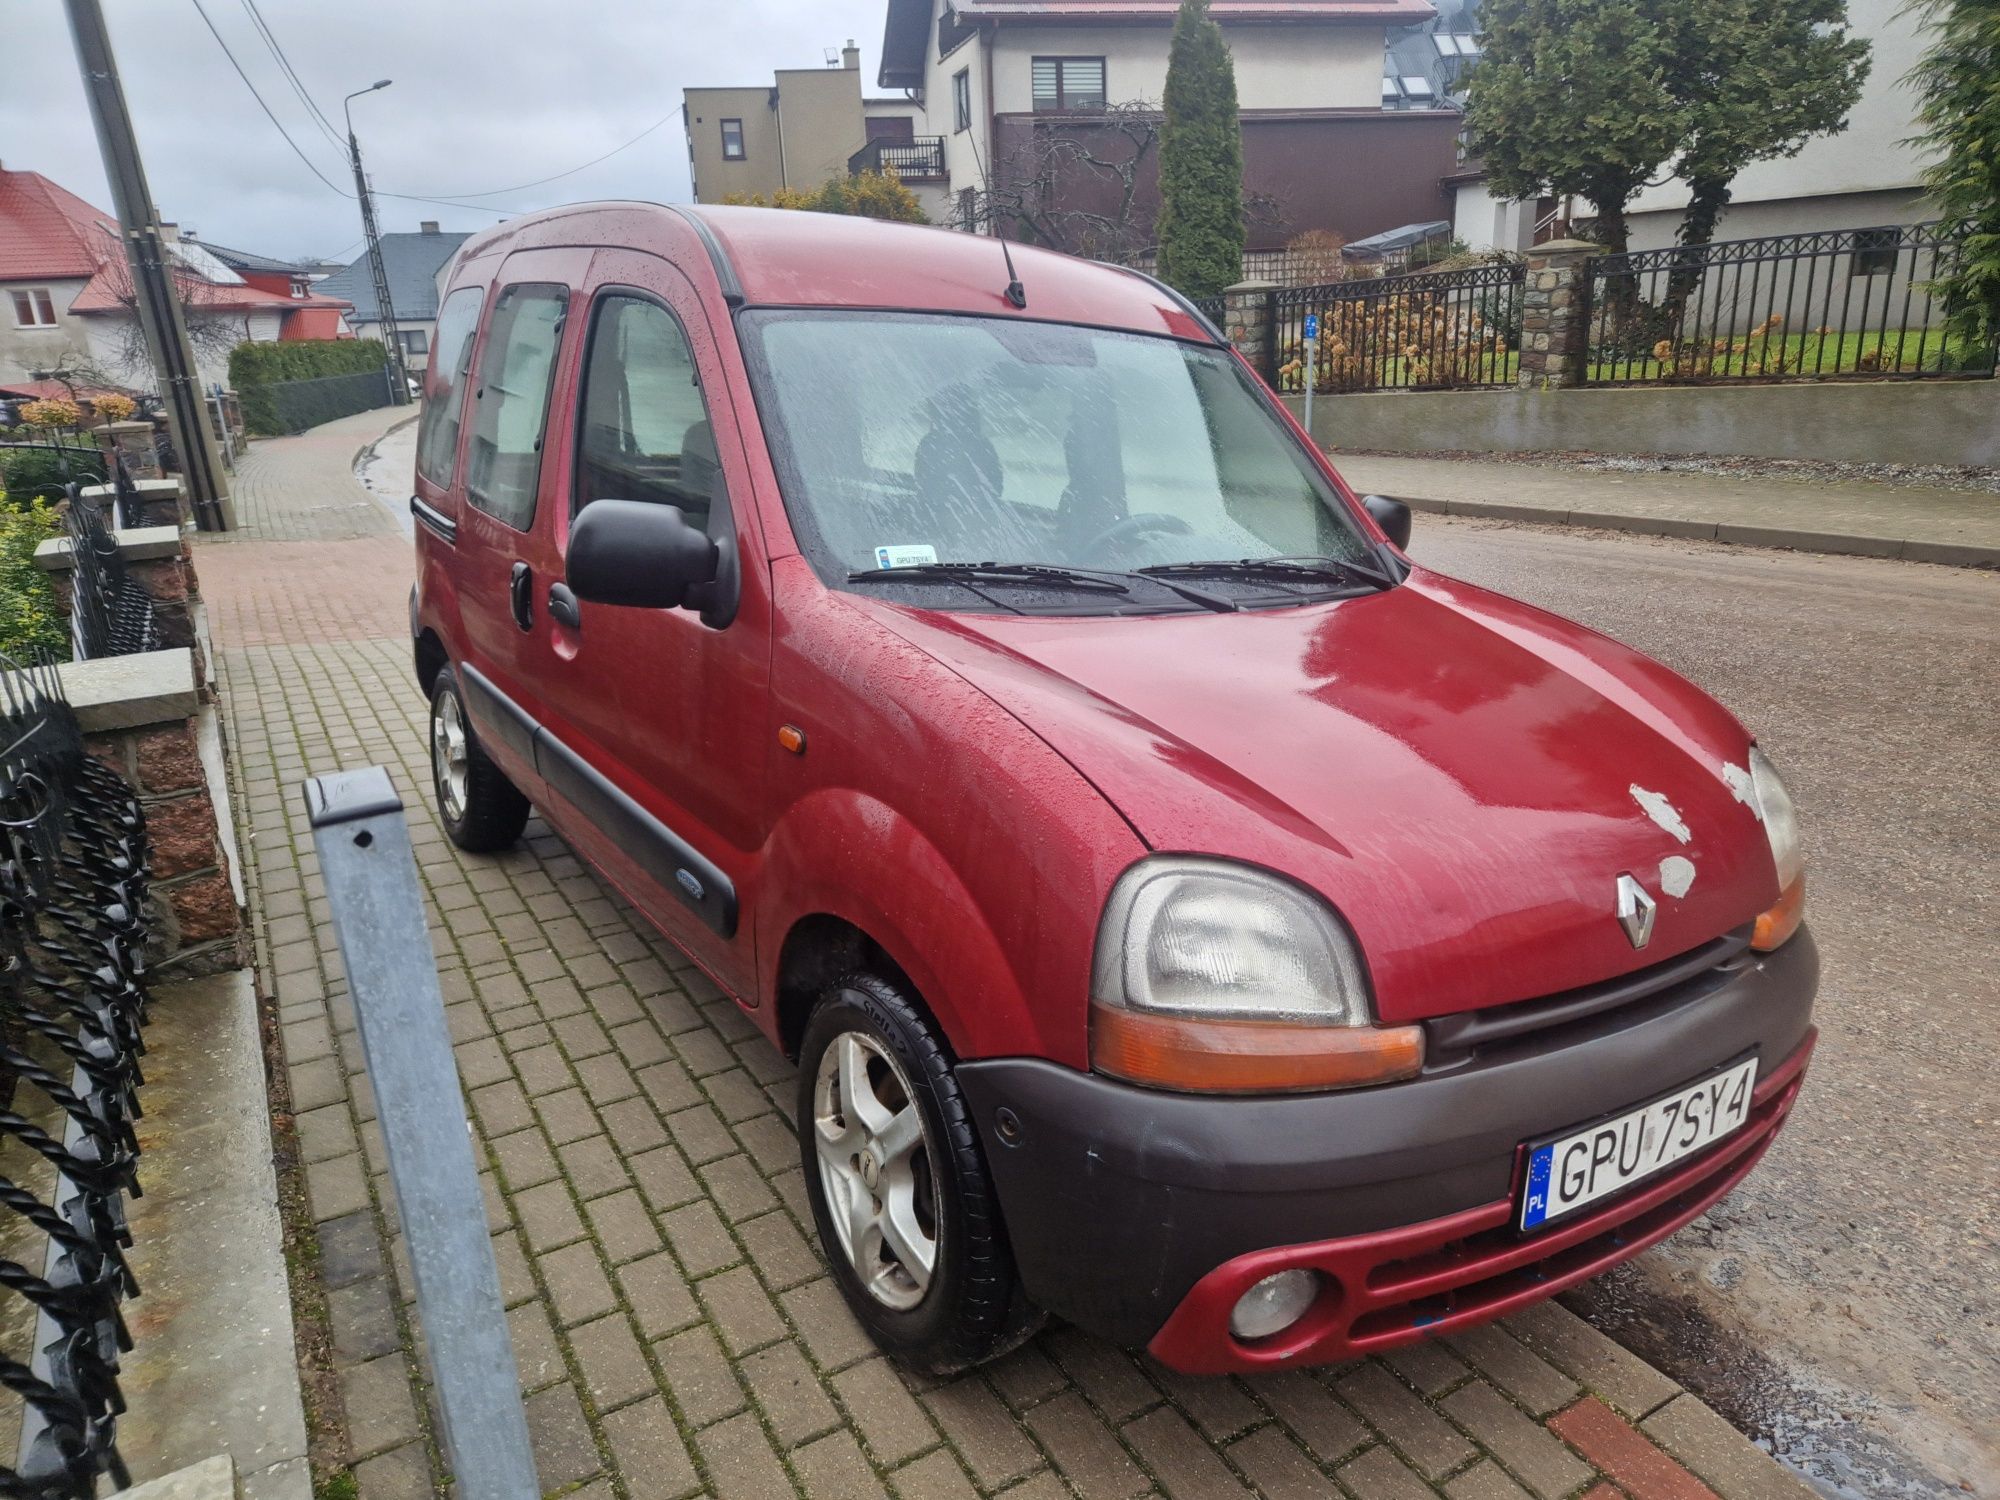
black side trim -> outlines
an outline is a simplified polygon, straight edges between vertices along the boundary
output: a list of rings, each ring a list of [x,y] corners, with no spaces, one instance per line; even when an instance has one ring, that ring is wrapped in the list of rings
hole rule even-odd
[[[425,503],[413,494],[409,503],[411,514],[442,540],[455,546],[458,526],[455,520]]]
[[[704,924],[725,938],[734,936],[739,913],[733,884],[723,872],[548,731],[537,726],[534,736],[536,766],[543,779],[634,859],[662,887],[674,893],[697,914]]]
[[[530,715],[474,667],[468,664],[460,664],[458,670],[468,707],[496,741],[504,745],[529,766],[536,764],[534,745],[539,726]]]
[[[703,243],[717,277],[724,300],[733,309],[745,305],[746,295],[732,263],[712,229],[699,215],[689,212],[677,205],[662,205],[687,221]]]

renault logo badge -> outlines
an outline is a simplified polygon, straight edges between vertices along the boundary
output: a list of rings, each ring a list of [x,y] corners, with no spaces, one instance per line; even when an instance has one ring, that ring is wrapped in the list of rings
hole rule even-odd
[[[1643,949],[1649,942],[1653,932],[1657,910],[1656,901],[1630,873],[1618,876],[1616,888],[1618,920],[1634,949]]]

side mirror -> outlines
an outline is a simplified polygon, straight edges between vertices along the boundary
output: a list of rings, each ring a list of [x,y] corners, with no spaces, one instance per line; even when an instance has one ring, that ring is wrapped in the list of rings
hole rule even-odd
[[[688,607],[691,593],[717,581],[720,561],[717,542],[687,523],[679,507],[614,499],[593,500],[580,512],[569,534],[565,581],[580,599],[600,604],[659,609]]]
[[[1402,502],[1381,495],[1371,494],[1362,497],[1363,507],[1378,526],[1399,549],[1408,550],[1412,526],[1412,514],[1409,507]]]

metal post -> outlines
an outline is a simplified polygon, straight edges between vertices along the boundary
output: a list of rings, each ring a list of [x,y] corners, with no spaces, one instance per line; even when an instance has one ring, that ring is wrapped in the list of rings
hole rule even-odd
[[[199,527],[211,531],[234,530],[235,521],[215,444],[207,429],[199,380],[180,303],[173,284],[173,260],[162,239],[99,0],[66,0],[71,30],[130,269],[136,309]]]
[[[443,1445],[460,1495],[486,1500],[539,1500],[540,1493],[486,1218],[402,802],[383,767],[315,776],[305,784],[306,803],[387,1152],[442,1417]]]
[[[1318,316],[1316,312],[1309,312],[1304,316],[1302,349],[1304,358],[1304,414],[1303,425],[1309,437],[1314,433],[1312,424],[1314,393],[1317,381],[1316,347],[1318,331]]]

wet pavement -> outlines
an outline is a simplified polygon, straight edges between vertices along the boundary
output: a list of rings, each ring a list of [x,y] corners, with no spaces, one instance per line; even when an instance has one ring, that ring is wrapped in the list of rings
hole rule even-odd
[[[1420,562],[1579,619],[1658,657],[1725,701],[1774,756],[1803,812],[1809,847],[1809,919],[1825,961],[1815,1068],[1793,1122],[1755,1174],[1718,1209],[1636,1263],[1567,1301],[1798,1465],[1831,1494],[1878,1497],[2000,1493],[2000,1111],[1990,1072],[2000,1041],[2000,901],[2000,735],[1993,706],[2000,673],[2000,576],[1906,562],[1853,559],[1418,515],[1413,550]]]

